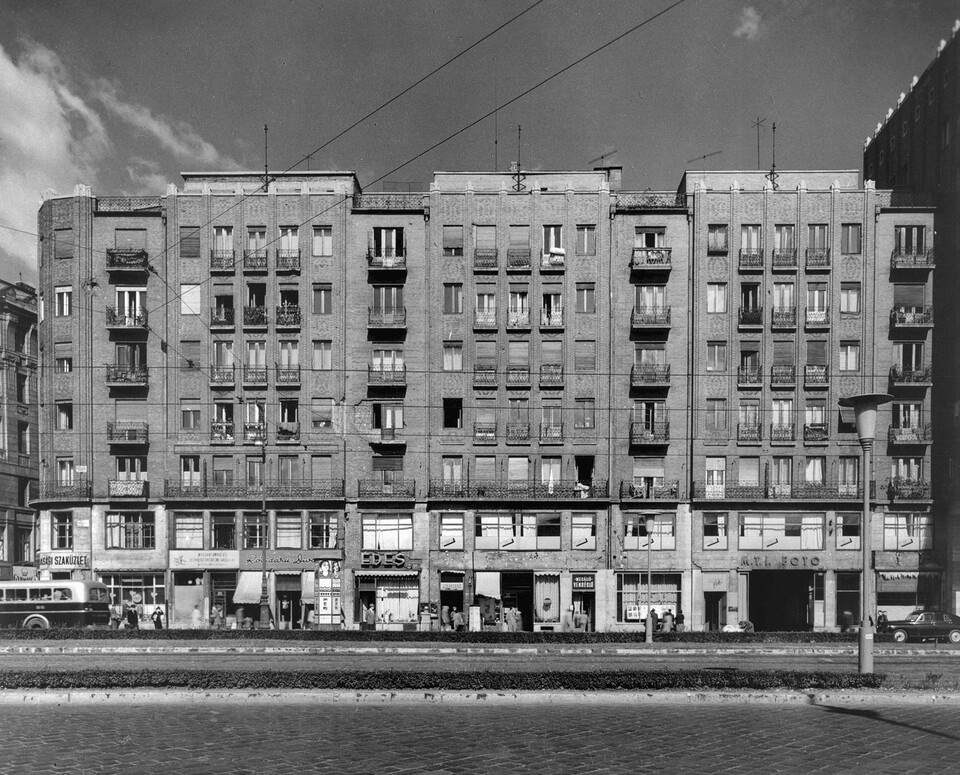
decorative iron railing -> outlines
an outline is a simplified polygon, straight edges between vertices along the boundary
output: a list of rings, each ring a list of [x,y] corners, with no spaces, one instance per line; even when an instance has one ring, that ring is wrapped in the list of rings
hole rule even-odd
[[[281,422],[277,424],[276,437],[277,442],[295,442],[300,440],[301,436],[301,428],[299,422]]]
[[[494,422],[474,422],[474,428],[473,439],[475,444],[495,444],[497,441],[497,424]]]
[[[776,365],[771,368],[771,385],[794,385],[796,382],[796,367],[792,365]]]
[[[496,328],[497,326],[496,310],[475,310],[474,317],[474,326],[477,328]]]
[[[772,252],[772,267],[774,271],[796,271],[798,267],[797,252],[796,248],[775,248]]]
[[[829,269],[831,265],[831,253],[829,248],[806,248],[806,267],[807,271]]]
[[[532,267],[532,251],[528,248],[508,248],[507,253],[507,269],[517,271],[529,271]]]
[[[829,308],[823,309],[815,309],[807,308],[805,314],[805,325],[808,327],[825,327],[829,326],[830,322]]]
[[[565,265],[565,254],[561,252],[544,252],[541,256],[540,269],[543,271],[558,271],[564,269]]]
[[[265,248],[261,250],[245,250],[243,256],[243,269],[247,271],[265,272],[268,268],[268,252]]]
[[[415,212],[423,210],[424,193],[398,192],[368,192],[370,193],[354,194],[352,208],[358,210],[400,211]]]
[[[890,373],[890,379],[895,385],[899,384],[906,385],[932,383],[932,370],[929,366],[918,369],[904,369],[902,366],[891,366]]]
[[[530,382],[530,371],[529,367],[507,367],[506,382],[507,386],[529,386]]]
[[[894,478],[888,481],[887,488],[887,495],[890,500],[929,500],[931,496],[931,485],[925,481],[900,478]]]
[[[543,328],[563,328],[564,324],[564,317],[562,311],[552,310],[541,310],[540,321],[540,326]]]
[[[664,327],[671,325],[671,306],[640,306],[633,309],[631,317],[631,326],[637,328]]]
[[[106,253],[106,267],[110,270],[145,270],[149,267],[148,260],[148,254],[145,248],[107,248]]]
[[[892,252],[891,259],[891,265],[893,269],[933,269],[935,266],[935,253],[933,248],[928,250],[910,251],[905,251],[901,249],[896,249]]]
[[[620,481],[619,496],[621,500],[678,500],[680,490],[679,481],[674,481],[656,485],[642,482]]]
[[[633,247],[630,266],[632,270],[667,270],[671,268],[672,264],[671,248],[665,247],[656,248],[640,247]]]
[[[300,271],[301,267],[301,255],[299,249],[278,249],[276,255],[276,271]]]
[[[584,482],[563,480],[550,482],[486,480],[464,480],[457,482],[448,482],[441,479],[434,479],[429,482],[428,498],[472,498],[496,500],[534,499],[545,500],[604,499],[609,498],[609,489],[607,480],[594,479],[590,482]]]
[[[234,429],[236,425],[231,421],[213,421],[211,424],[211,441],[216,442],[233,443],[235,439]]]
[[[136,328],[143,329],[147,327],[147,311],[142,309],[132,310],[119,310],[113,306],[106,306],[106,323],[107,327],[111,328],[132,329]]]
[[[742,366],[738,367],[737,377],[739,386],[752,385],[758,385],[762,384],[762,366]]]
[[[235,381],[235,365],[225,366],[216,365],[211,367],[210,372],[210,381],[214,386],[219,385],[223,386],[228,385],[232,385]]]
[[[805,442],[826,442],[828,439],[828,426],[824,423],[811,423],[804,424],[803,435]]]
[[[508,313],[507,328],[530,328],[530,314],[529,310],[510,310]]]
[[[268,379],[266,366],[243,366],[243,382],[249,384],[266,384]]]
[[[149,427],[148,423],[142,422],[107,422],[107,439],[108,443],[119,444],[145,444],[149,442]]]
[[[669,421],[655,421],[653,422],[632,422],[630,426],[630,443],[636,445],[658,445],[667,443],[669,440]]]
[[[244,432],[244,442],[249,443],[257,443],[266,441],[266,423],[262,422],[246,422],[243,424]]]
[[[829,383],[829,365],[806,364],[804,368],[804,384],[809,387],[812,386],[827,386]]]
[[[368,308],[368,326],[374,328],[402,328],[406,326],[406,312],[405,308],[386,310],[380,309]]]
[[[760,423],[739,423],[737,430],[737,440],[740,442],[760,442],[762,438],[762,429]]]
[[[148,383],[148,367],[144,365],[117,365],[106,365],[106,383],[112,385],[117,385],[146,386]]]
[[[374,364],[368,365],[368,384],[389,386],[394,385],[401,386],[406,384],[406,368],[405,364],[396,365]]]
[[[243,311],[243,326],[250,326],[265,327],[268,323],[266,306],[244,306]]]
[[[149,497],[149,482],[145,480],[108,480],[108,497],[122,497],[145,498]]]
[[[297,328],[301,326],[301,309],[299,305],[287,304],[276,307],[276,328]]]
[[[770,425],[770,442],[790,442],[795,441],[795,426],[792,424],[775,423]]]
[[[236,262],[234,250],[210,250],[211,271],[234,271]]]
[[[888,430],[888,442],[894,444],[903,444],[907,445],[924,444],[931,442],[931,428],[929,424],[919,424],[919,425],[907,427],[890,427]]]
[[[902,327],[925,327],[932,326],[934,322],[933,307],[917,307],[910,309],[900,307],[895,309],[891,310],[890,317],[891,325]]]
[[[740,249],[738,259],[738,266],[741,271],[762,271],[764,267],[764,256],[762,250],[752,249]]]
[[[631,385],[634,387],[669,384],[671,377],[671,369],[670,365],[662,364],[635,364],[631,369]]]
[[[39,483],[38,496],[39,500],[86,500],[92,497],[92,482],[84,480],[70,482],[60,482],[56,481]]]
[[[616,211],[623,212],[653,210],[667,210],[686,209],[687,205],[686,195],[673,192],[619,192],[616,197]]]
[[[552,387],[562,387],[564,383],[563,366],[555,364],[544,364],[540,366],[540,376],[539,380],[541,386]]]
[[[211,326],[233,326],[235,323],[235,309],[232,307],[216,307],[211,309],[210,318]]]
[[[540,443],[562,443],[564,439],[564,427],[562,423],[559,424],[541,424],[539,430]]]
[[[507,422],[507,442],[525,442],[530,440],[530,422]]]
[[[301,367],[298,365],[278,365],[276,368],[276,378],[277,386],[290,385],[298,385],[301,381]]]
[[[318,480],[268,481],[265,486],[236,483],[220,484],[209,483],[205,480],[194,482],[178,482],[166,480],[164,484],[164,498],[168,500],[259,500],[263,498],[283,500],[290,499],[335,499],[344,497],[344,484],[342,480]]]
[[[406,256],[401,254],[387,254],[379,255],[372,252],[368,252],[367,257],[368,269],[391,270],[406,269]]]
[[[378,479],[359,479],[358,484],[358,497],[362,499],[412,499],[415,497],[416,483],[414,479],[399,479],[388,483]]]
[[[740,326],[763,326],[763,307],[750,307],[746,308],[742,307],[739,310],[739,316],[738,321]]]
[[[777,307],[772,310],[772,326],[780,328],[792,328],[796,327],[797,319],[796,307]]]
[[[476,248],[474,251],[474,270],[496,270],[498,266],[498,250],[495,248]]]
[[[712,500],[751,501],[778,499],[811,500],[848,500],[862,497],[859,485],[842,484],[798,483],[781,483],[765,485],[757,484],[709,484],[701,481],[694,483],[694,498]]]
[[[497,386],[497,370],[495,366],[491,366],[475,365],[473,373],[473,382],[474,386]]]

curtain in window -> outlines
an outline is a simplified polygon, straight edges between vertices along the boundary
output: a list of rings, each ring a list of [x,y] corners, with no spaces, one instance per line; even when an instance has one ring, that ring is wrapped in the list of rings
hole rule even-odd
[[[824,484],[824,459],[819,457],[808,458],[806,462],[805,473],[805,482],[813,484]]]
[[[535,622],[558,622],[560,618],[560,579],[559,574],[545,574],[537,573],[534,578],[535,608]]]
[[[806,550],[823,549],[824,521],[822,514],[805,514],[802,516],[801,535],[801,548]]]
[[[418,580],[412,576],[378,580],[375,608],[378,620],[386,623],[395,622],[412,622],[417,620],[418,616],[419,588]]]

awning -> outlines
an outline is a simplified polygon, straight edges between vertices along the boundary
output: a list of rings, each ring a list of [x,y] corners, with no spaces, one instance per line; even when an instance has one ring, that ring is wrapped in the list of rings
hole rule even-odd
[[[259,604],[261,597],[262,573],[258,571],[241,571],[233,597],[233,602],[238,605],[247,604]]]
[[[355,570],[353,575],[357,578],[367,578],[371,577],[378,578],[403,577],[414,577],[419,575],[419,570],[387,569],[366,569],[364,570]]]
[[[439,572],[443,575],[460,575],[462,576],[466,574],[466,571],[462,570],[452,570],[444,569]]]

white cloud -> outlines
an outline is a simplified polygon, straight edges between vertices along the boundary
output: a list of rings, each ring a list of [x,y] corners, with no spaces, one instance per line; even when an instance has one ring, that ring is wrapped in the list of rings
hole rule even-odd
[[[733,36],[744,38],[748,40],[753,40],[761,34],[762,18],[760,13],[753,6],[743,7],[739,20],[737,28],[733,32]]]

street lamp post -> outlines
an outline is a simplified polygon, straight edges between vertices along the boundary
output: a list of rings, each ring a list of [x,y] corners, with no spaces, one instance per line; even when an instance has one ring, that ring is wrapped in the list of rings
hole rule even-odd
[[[269,536],[269,522],[266,504],[266,441],[265,426],[259,443],[261,448],[261,470],[260,474],[261,500],[261,534],[260,538],[262,570],[260,599],[259,606],[259,629],[269,629],[270,621],[270,610],[268,588],[267,559],[267,544]]]
[[[869,613],[872,597],[871,591],[873,570],[871,566],[870,526],[871,506],[870,479],[871,454],[876,433],[876,425],[878,406],[890,402],[893,398],[888,394],[878,393],[856,395],[838,400],[841,407],[852,407],[855,413],[857,433],[863,452],[863,468],[862,485],[863,507],[861,530],[862,569],[861,586],[861,618],[859,632],[859,670],[860,674],[873,673],[873,655],[874,633],[873,618]]]
[[[653,539],[652,534],[654,526],[654,517],[648,515],[645,519],[645,525],[647,541],[647,578],[646,593],[647,607],[645,625],[645,642],[649,644],[653,644],[653,626],[651,590],[652,586],[651,580],[652,574],[652,556],[651,552]]]

